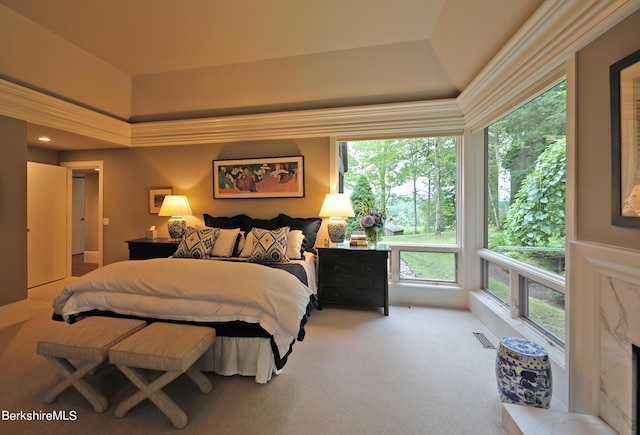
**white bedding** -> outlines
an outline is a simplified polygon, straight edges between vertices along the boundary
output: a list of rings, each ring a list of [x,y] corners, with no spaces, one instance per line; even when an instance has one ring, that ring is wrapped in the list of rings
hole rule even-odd
[[[171,320],[204,322],[239,321],[258,324],[272,336],[281,357],[287,354],[298,333],[313,291],[288,272],[256,264],[171,258],[126,261],[110,264],[83,276],[66,286],[54,302],[54,312],[67,320],[72,315],[92,310],[111,311],[120,314]],[[310,282],[315,282],[315,277],[309,277]]]

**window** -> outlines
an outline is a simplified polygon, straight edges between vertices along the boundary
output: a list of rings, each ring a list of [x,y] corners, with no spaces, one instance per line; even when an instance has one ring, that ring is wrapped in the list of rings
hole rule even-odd
[[[392,280],[407,281],[426,281],[438,283],[457,283],[457,267],[459,251],[457,228],[457,197],[458,137],[416,137],[342,142],[348,151],[348,169],[344,175],[344,192],[350,195],[357,216],[349,220],[347,239],[353,234],[363,231],[359,224],[362,213],[362,204],[368,204],[387,213],[382,235],[382,242],[391,248],[396,268],[392,271]]]
[[[553,87],[494,123],[486,129],[486,236],[485,247],[491,252],[483,254],[484,289],[501,301],[514,317],[521,317],[560,344],[564,342],[565,319],[564,300],[566,161],[566,83],[562,81]]]

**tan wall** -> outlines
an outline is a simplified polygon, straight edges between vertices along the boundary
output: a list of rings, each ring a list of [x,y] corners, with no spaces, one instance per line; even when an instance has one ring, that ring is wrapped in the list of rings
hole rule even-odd
[[[0,149],[2,149],[2,158],[0,158],[0,225],[4,247],[0,252],[0,274],[2,281],[0,288],[0,306],[27,299],[27,170],[26,166],[27,150],[27,126],[25,122],[0,116]]]
[[[317,216],[325,194],[329,191],[329,138],[253,142],[222,144],[66,152],[61,153],[61,161],[104,161],[104,217],[109,219],[110,224],[104,227],[104,264],[129,258],[126,240],[144,237],[146,229],[153,225],[157,227],[159,237],[168,237],[167,218],[148,213],[148,188],[153,187],[172,187],[174,194],[187,194],[194,215],[186,220],[192,225],[203,225],[202,213],[208,213],[215,216],[231,216],[242,212],[256,218],[271,218],[282,212],[297,217]],[[305,172],[305,198],[245,199],[213,199],[212,174],[212,161],[218,159],[228,159],[285,156],[303,155]],[[319,243],[325,240],[319,236]]]
[[[31,146],[27,146],[27,160],[33,162],[54,165],[59,165],[59,151],[50,150]]]
[[[578,53],[577,163],[577,239],[634,249],[640,249],[640,229],[611,226],[611,181],[611,135],[609,77],[609,66],[640,48],[640,12],[636,12],[614,28],[586,47]]]
[[[436,57],[427,40],[412,42],[253,62],[138,76],[133,77],[132,120],[166,119],[168,113],[182,113],[211,116],[236,114],[242,112],[297,110],[360,104],[395,102],[406,100],[450,98],[457,96],[457,92],[452,95],[448,77],[437,62],[429,61]],[[408,93],[418,88],[426,90],[420,95]]]
[[[66,99],[88,106],[124,119],[129,118],[131,111],[131,80],[130,76],[23,17],[0,4],[0,38],[3,42],[0,46],[0,77],[10,79],[37,89],[46,89],[48,93],[62,96]]]
[[[85,174],[85,251],[98,251],[99,249],[98,221],[99,193],[99,175],[96,173]]]

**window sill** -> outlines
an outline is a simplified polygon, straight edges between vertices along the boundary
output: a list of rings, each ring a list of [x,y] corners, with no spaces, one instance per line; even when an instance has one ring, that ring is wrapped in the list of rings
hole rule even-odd
[[[469,303],[471,311],[491,329],[497,337],[508,336],[519,336],[543,345],[547,351],[551,360],[561,369],[565,370],[565,349],[560,347],[533,327],[529,325],[523,320],[511,318],[508,309],[481,290],[476,290],[469,293]],[[486,317],[491,315],[493,319],[485,322]]]

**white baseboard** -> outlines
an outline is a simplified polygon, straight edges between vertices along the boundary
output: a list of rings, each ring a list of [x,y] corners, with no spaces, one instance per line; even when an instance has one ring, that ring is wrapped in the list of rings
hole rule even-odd
[[[0,306],[0,328],[4,328],[12,325],[18,323],[29,320],[30,314],[30,308],[28,298],[20,301],[2,306]]]
[[[549,344],[548,340],[534,329],[527,325],[522,320],[510,318],[508,311],[500,309],[500,305],[491,297],[481,290],[469,291],[469,310],[499,339],[505,336],[516,336],[526,338],[543,345],[549,354],[553,376],[553,398],[558,407],[566,411],[569,397],[569,376],[565,360],[566,356],[564,350],[560,349]]]
[[[99,262],[99,251],[84,251],[84,262],[87,263],[91,263],[98,264]]]
[[[426,306],[435,306],[444,308],[461,309],[466,309],[468,300],[467,291],[457,287],[416,285],[409,283],[389,283],[389,300],[390,304],[403,305]]]

